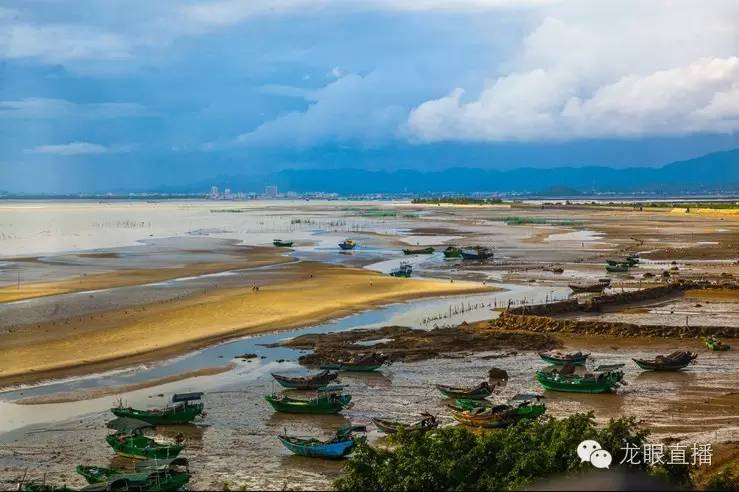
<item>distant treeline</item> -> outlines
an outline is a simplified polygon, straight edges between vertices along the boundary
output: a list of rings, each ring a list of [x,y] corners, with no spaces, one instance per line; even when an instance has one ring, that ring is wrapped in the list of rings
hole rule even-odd
[[[416,198],[412,200],[412,203],[417,204],[445,204],[468,205],[475,205],[498,204],[503,203],[503,200],[499,198],[490,198],[486,199],[482,198],[463,197],[453,196],[441,196],[443,197],[425,198]]]
[[[715,209],[726,209],[730,210],[739,209],[739,202],[735,201],[700,201],[690,202],[686,201],[664,202],[660,201],[658,202],[592,202],[591,205],[608,206],[615,206],[641,208],[678,208]]]

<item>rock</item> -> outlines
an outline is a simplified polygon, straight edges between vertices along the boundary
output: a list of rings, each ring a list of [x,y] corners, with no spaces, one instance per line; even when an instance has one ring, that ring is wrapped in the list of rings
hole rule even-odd
[[[257,354],[251,353],[243,353],[245,354],[238,355],[233,358],[243,359],[241,360],[253,359],[258,357]]]
[[[488,372],[489,379],[494,380],[507,380],[508,378],[508,374],[505,370],[493,367]]]

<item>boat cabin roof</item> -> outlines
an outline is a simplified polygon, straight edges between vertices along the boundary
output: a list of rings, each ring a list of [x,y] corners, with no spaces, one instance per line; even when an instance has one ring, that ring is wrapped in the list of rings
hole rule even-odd
[[[153,425],[138,419],[131,418],[127,417],[120,417],[106,423],[107,427],[114,430],[126,432],[130,432],[146,428],[154,427]]]
[[[194,401],[201,400],[204,394],[203,392],[192,392],[188,393],[173,394],[172,398],[173,403],[181,402]]]

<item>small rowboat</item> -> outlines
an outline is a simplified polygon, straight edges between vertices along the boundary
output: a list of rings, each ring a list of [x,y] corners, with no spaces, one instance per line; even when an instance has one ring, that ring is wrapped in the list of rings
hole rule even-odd
[[[595,292],[601,292],[610,285],[610,278],[608,282],[599,281],[595,283],[586,283],[568,284],[568,286],[572,291],[576,293]]]
[[[707,337],[705,341],[707,348],[712,351],[727,351],[731,349],[731,346],[723,342],[715,337]]]
[[[314,390],[325,387],[331,382],[337,379],[338,374],[329,372],[327,369],[316,374],[302,377],[290,377],[272,373],[273,378],[282,386],[289,389],[310,390]]]
[[[459,258],[462,256],[461,253],[461,249],[457,247],[453,246],[448,246],[443,252],[445,258]]]
[[[403,249],[403,253],[406,255],[429,254],[433,254],[435,248],[431,247],[427,247],[425,248],[421,248],[413,249],[409,248],[407,249]]]
[[[339,242],[339,247],[343,250],[350,250],[354,249],[357,245],[356,241],[349,239],[347,239],[340,243]]]
[[[319,393],[315,398],[307,399],[302,399],[292,398],[283,394],[274,394],[265,396],[266,401],[278,412],[305,414],[334,414],[338,413],[350,404],[352,396],[348,394],[341,394],[339,389],[329,387],[324,391],[319,391]]]
[[[274,239],[273,241],[273,245],[277,247],[292,247],[293,243],[293,241],[286,241],[279,239]]]
[[[371,421],[378,427],[378,429],[387,434],[393,434],[402,429],[406,431],[419,431],[424,432],[438,427],[438,422],[435,416],[427,413],[421,413],[422,418],[415,422],[407,423],[372,417]]]
[[[352,432],[363,432],[366,430],[364,426],[350,426],[338,430],[334,438],[324,441],[314,438],[305,438],[288,436],[286,435],[277,437],[283,445],[294,454],[310,457],[316,457],[336,459],[343,458],[352,452],[359,438],[352,435]]]
[[[172,397],[172,404],[160,409],[142,410],[122,406],[122,402],[118,407],[111,408],[111,411],[116,417],[136,419],[154,425],[170,425],[183,424],[191,422],[197,417],[204,414],[204,404],[202,400],[203,396],[202,392],[175,394]]]
[[[455,399],[464,399],[481,400],[492,394],[494,387],[491,387],[488,382],[484,381],[483,382],[474,387],[459,387],[437,384],[436,387],[445,397]]]
[[[590,353],[586,353],[578,352],[565,354],[557,352],[539,352],[538,354],[542,360],[555,365],[563,365],[567,363],[581,366],[585,365]]]
[[[623,379],[623,371],[619,370],[610,370],[602,372],[585,374],[584,376],[560,374],[556,371],[544,371],[540,370],[536,372],[536,380],[546,389],[554,391],[582,393],[593,393],[595,394],[612,392],[619,386]]]
[[[633,359],[636,364],[642,369],[646,370],[661,371],[676,371],[684,368],[695,361],[697,354],[685,351],[677,351],[665,356],[658,356],[654,359],[649,360],[645,359]]]

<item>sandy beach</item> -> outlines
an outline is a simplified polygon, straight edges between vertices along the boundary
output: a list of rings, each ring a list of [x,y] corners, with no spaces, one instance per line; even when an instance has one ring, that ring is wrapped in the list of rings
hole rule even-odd
[[[237,336],[312,324],[382,304],[420,297],[492,291],[491,287],[469,282],[428,281],[399,279],[360,269],[304,262],[281,269],[278,278],[256,291],[251,288],[236,288],[222,289],[176,302],[120,311],[109,311],[93,319],[86,317],[67,319],[62,323],[36,326],[33,330],[20,330],[0,336],[0,383],[13,384],[46,378],[76,368],[85,367],[88,372],[130,363],[132,358],[148,354],[153,358],[191,350],[205,344]]]

